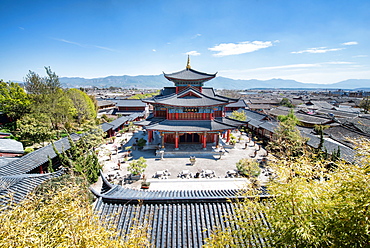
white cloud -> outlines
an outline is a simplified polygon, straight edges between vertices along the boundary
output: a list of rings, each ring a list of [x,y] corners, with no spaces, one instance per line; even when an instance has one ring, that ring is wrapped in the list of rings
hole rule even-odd
[[[343,45],[347,45],[345,46],[350,45],[356,45],[359,43],[355,41],[350,41],[352,42],[347,42],[340,44]]]
[[[197,56],[201,55],[199,52],[195,51],[191,51],[184,54],[187,54],[185,55]]]
[[[249,71],[266,70],[271,70],[288,69],[306,68],[317,67],[321,65],[319,64],[293,64],[291,65],[274,66],[270,67],[263,67],[251,69]]]
[[[274,44],[270,41],[265,41],[267,42],[259,41],[254,41],[252,42],[248,41],[244,41],[246,42],[234,43],[222,43],[211,48],[208,48],[209,51],[219,52],[213,55],[214,56],[219,56],[217,57],[232,55],[236,55],[253,52],[258,50],[272,46]]]
[[[153,52],[156,52],[156,49],[152,49]]]
[[[66,43],[71,44],[78,45],[76,46],[86,47],[86,46],[76,42],[70,41],[63,39],[56,38],[52,38],[52,39]]]
[[[109,51],[114,52],[118,52],[117,50],[110,48],[102,46],[95,45],[83,44],[76,42],[71,41],[63,39],[55,38],[50,38],[52,39],[66,43],[75,45],[86,48],[96,48]]]
[[[116,50],[106,47],[93,45],[95,46],[94,47],[105,50],[109,51],[116,52]]]
[[[293,64],[277,66],[237,70],[223,70],[219,71],[220,76],[236,79],[252,79],[267,80],[273,78],[291,79],[306,83],[333,83],[352,78],[354,74],[358,78],[369,78],[370,74],[370,70],[362,67],[355,67],[358,65],[352,62],[340,61],[327,61],[329,62],[324,62],[308,64]]]
[[[286,70],[292,71],[293,70],[304,70],[310,68],[323,68],[327,65],[352,65],[356,63],[350,62],[340,61],[336,61],[334,62],[325,62],[309,64],[295,64],[276,66],[255,68],[243,70],[229,70],[219,71],[222,72],[228,72],[228,73],[232,72],[236,72],[238,73],[256,71],[277,70],[281,71]]]
[[[197,34],[195,35],[190,39],[194,39],[201,36],[201,34]]]
[[[368,57],[368,55],[355,55],[357,56],[353,56],[353,58],[357,58]]]
[[[316,48],[308,48],[310,49],[294,52],[290,52],[294,54],[309,53],[324,53],[334,51],[339,51],[345,49],[343,48],[330,48],[332,49],[325,47],[320,47]]]
[[[24,30],[26,29],[23,27],[18,27],[19,29]]]

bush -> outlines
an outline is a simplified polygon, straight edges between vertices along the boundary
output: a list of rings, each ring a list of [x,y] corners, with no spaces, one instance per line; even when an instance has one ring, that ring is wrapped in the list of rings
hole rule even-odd
[[[239,160],[236,165],[237,170],[238,168],[239,173],[246,176],[247,177],[258,177],[261,171],[259,167],[259,165],[257,161],[252,160],[244,158],[244,159]]]
[[[148,162],[142,157],[140,157],[140,158],[131,162],[127,169],[132,175],[137,175],[142,174],[147,166],[146,162]]]

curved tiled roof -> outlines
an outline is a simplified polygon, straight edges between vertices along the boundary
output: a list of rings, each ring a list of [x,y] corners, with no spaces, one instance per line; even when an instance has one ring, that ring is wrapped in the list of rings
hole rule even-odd
[[[225,202],[231,199],[243,199],[247,198],[241,194],[246,193],[239,189],[211,190],[146,190],[126,188],[118,185],[113,185],[108,182],[103,176],[102,178],[103,182],[102,193],[98,193],[92,189],[91,189],[94,194],[99,197],[103,198],[103,201],[126,203],[133,202],[137,203],[142,201],[146,203],[163,203],[194,202],[200,202],[204,201],[213,202]]]
[[[121,236],[127,235],[136,224],[147,224],[149,228],[149,240],[153,247],[202,247],[205,243],[205,239],[209,237],[217,225],[224,230],[230,226],[226,215],[234,216],[234,208],[239,208],[238,200],[248,199],[242,196],[243,191],[233,190],[197,190],[151,191],[137,190],[111,185],[103,177],[103,193],[92,192],[99,198],[95,205],[95,210],[98,214],[101,220],[112,227],[117,228]],[[259,245],[263,248],[266,241],[258,238],[257,233],[255,240],[246,240],[241,238],[237,241],[241,246],[251,242]],[[259,213],[257,218],[263,218],[265,223],[267,222],[263,214]],[[261,199],[269,198],[272,196],[264,195]],[[231,228],[238,228],[234,226]]]
[[[215,120],[164,120],[164,121],[147,126],[146,127],[147,130],[169,131],[192,132],[214,131],[221,130],[225,130],[237,128],[237,126],[232,125],[224,123],[223,122]]]
[[[211,96],[204,94],[190,87],[178,94],[174,93],[169,95],[159,96],[147,99],[144,99],[141,101],[153,104],[160,104],[164,105],[184,107],[207,106],[214,106],[225,105],[237,101],[237,99],[233,99],[222,97],[217,95]]]
[[[57,156],[54,150],[52,145],[50,144],[24,156],[18,159],[0,167],[0,176],[6,176],[24,174],[28,173],[39,166],[49,161],[49,157],[51,160]],[[55,147],[59,153],[69,149],[70,145],[68,137],[66,137],[54,142]],[[81,137],[77,134],[71,134],[70,136],[73,140],[77,140]]]
[[[0,176],[0,205],[2,206],[10,204],[17,204],[20,202],[31,192],[38,186],[44,182],[52,178],[58,177],[64,174],[64,170],[60,170],[54,173],[40,174],[27,174],[8,176]]]
[[[215,77],[217,73],[213,74],[209,74],[197,71],[193,69],[186,69],[181,71],[169,74],[163,73],[166,78],[171,81],[174,80],[192,81],[196,81],[200,80],[204,81],[204,82],[214,78]]]

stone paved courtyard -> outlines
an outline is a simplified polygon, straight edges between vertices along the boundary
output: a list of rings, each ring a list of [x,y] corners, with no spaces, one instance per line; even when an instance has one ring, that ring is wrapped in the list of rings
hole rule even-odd
[[[151,182],[150,189],[154,190],[203,189],[227,189],[243,187],[248,181],[246,178],[225,178],[227,170],[236,170],[236,163],[243,158],[248,158],[260,160],[266,156],[266,151],[262,148],[258,151],[256,157],[253,157],[258,146],[251,142],[246,145],[247,137],[244,133],[241,139],[232,149],[227,149],[221,157],[218,153],[213,152],[211,144],[207,146],[207,150],[203,151],[198,145],[180,145],[180,151],[174,151],[169,144],[165,151],[163,159],[156,155],[155,150],[140,150],[134,149],[127,162],[123,163],[118,163],[118,161],[123,161],[125,152],[124,148],[120,149],[121,142],[127,139],[127,143],[123,146],[132,146],[136,139],[147,138],[145,132],[141,131],[136,131],[133,133],[124,133],[121,137],[117,137],[112,144],[104,144],[99,149],[99,159],[103,165],[103,172],[104,176],[114,178],[113,182],[119,184],[119,179],[128,174],[127,167],[132,160],[144,157],[147,161],[147,167],[144,173],[145,180]],[[182,170],[190,171],[193,175],[202,170],[213,170],[216,176],[210,179],[202,178],[182,179],[177,177]],[[163,171],[166,170],[171,174],[160,179],[152,177],[159,171]],[[126,187],[135,188],[140,188],[142,180],[123,185]],[[92,186],[95,190],[100,190],[101,183],[100,180]],[[192,165],[189,160],[190,156],[196,156],[196,162]],[[267,181],[262,174],[259,181]],[[235,137],[239,137],[240,133],[235,133]]]

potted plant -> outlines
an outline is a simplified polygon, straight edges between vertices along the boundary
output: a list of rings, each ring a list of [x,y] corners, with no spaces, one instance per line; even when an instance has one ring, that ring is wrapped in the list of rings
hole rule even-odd
[[[144,138],[140,138],[137,142],[138,149],[141,150],[146,144],[146,140]]]
[[[127,169],[131,174],[131,179],[134,180],[139,180],[141,177],[141,175],[144,171],[147,166],[146,162],[148,162],[142,157],[138,158],[140,159],[134,160],[132,161],[127,168]]]
[[[141,183],[141,189],[149,189],[150,183],[150,182],[145,181]]]

